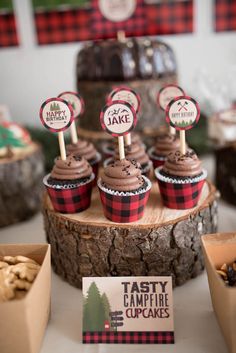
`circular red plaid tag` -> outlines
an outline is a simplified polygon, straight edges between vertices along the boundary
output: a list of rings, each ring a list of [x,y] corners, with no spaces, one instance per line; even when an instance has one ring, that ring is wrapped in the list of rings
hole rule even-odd
[[[127,134],[136,126],[137,120],[136,114],[134,109],[128,102],[117,100],[119,101],[112,101],[106,104],[100,114],[100,120],[102,128],[106,131],[113,136],[122,136]]]
[[[71,124],[73,120],[73,109],[71,105],[66,101],[60,98],[51,98],[47,100],[41,105],[40,111],[39,113],[42,124],[48,129],[53,132],[57,132],[66,130]]]
[[[83,98],[79,95],[79,93],[68,91],[61,93],[58,97],[65,100],[72,105],[73,111],[74,119],[78,118],[84,111],[84,102]]]
[[[128,102],[133,107],[137,114],[140,108],[140,96],[133,90],[128,87],[124,86],[123,86],[115,88],[109,95],[108,98],[107,102],[120,100]]]
[[[167,105],[175,98],[181,96],[185,95],[185,94],[184,90],[180,87],[174,84],[169,84],[171,85],[167,85],[160,89],[160,90],[157,97],[157,101],[162,110],[166,110]]]
[[[168,123],[177,130],[187,130],[191,129],[194,125],[196,125],[200,117],[200,109],[198,104],[192,97],[186,96],[181,96],[173,99],[168,105],[166,109],[166,119],[167,123]]]

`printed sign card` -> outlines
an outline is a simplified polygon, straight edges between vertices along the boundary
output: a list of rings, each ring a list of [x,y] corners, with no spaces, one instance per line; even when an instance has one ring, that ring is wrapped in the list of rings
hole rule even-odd
[[[151,277],[83,277],[83,343],[140,343],[145,344],[149,343],[164,344],[174,343],[173,303],[172,288],[172,278],[168,276]]]

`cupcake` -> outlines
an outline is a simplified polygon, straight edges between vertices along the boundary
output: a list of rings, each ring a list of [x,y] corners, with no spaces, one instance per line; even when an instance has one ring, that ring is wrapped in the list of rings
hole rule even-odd
[[[102,146],[102,151],[104,155],[104,159],[106,159],[114,156],[115,152],[115,151],[118,147],[118,140],[116,139],[114,139],[110,142],[104,143],[103,148]],[[131,137],[132,143],[137,143],[142,144],[141,138],[140,138],[139,134],[132,132],[131,133]]]
[[[171,152],[168,156],[163,166],[155,169],[155,173],[159,186],[162,199],[165,206],[174,209],[189,209],[194,207],[197,205],[207,173],[201,167],[201,163],[194,151],[190,150],[183,155],[180,151]]]
[[[96,150],[94,146],[91,142],[81,139],[80,138],[76,144],[68,144],[66,147],[67,153],[77,155],[85,158],[90,164],[92,166],[93,172],[95,175],[95,181],[96,181],[98,174],[99,167],[99,163],[101,159],[101,157],[100,153]]]
[[[71,153],[64,162],[60,157],[56,158],[52,173],[44,177],[44,184],[46,187],[53,206],[56,211],[63,213],[73,213],[80,212],[86,209],[90,206],[91,194],[94,178],[94,173],[92,172],[92,168],[86,159]]]
[[[127,223],[136,221],[143,216],[145,206],[149,196],[151,187],[151,183],[149,179],[141,174],[140,166],[136,161],[124,159],[122,160],[116,160],[105,168],[101,177],[98,181],[98,185],[100,192],[101,199],[105,216],[111,221],[121,223]]]
[[[174,152],[180,148],[180,142],[179,138],[175,135],[169,133],[165,133],[160,135],[159,135],[156,140],[155,146],[151,147],[148,151],[148,154],[153,164],[153,167],[156,168],[163,165],[164,164],[169,153]]]
[[[125,146],[125,153],[126,159],[130,160],[134,160],[138,162],[140,165],[141,169],[141,173],[146,176],[150,176],[149,175],[152,165],[152,163],[147,154],[145,151],[145,148],[143,144],[137,143],[132,142],[131,145],[129,145]],[[115,156],[104,161],[104,167],[112,163],[114,159],[117,160],[119,159],[119,151],[118,146],[115,151]]]

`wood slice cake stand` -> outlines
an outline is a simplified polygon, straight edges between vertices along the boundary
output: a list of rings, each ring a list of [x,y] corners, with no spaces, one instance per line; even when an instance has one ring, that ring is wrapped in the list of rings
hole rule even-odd
[[[27,219],[40,209],[41,205],[42,185],[42,180],[44,173],[44,158],[40,146],[34,143],[22,156],[0,159],[0,227],[6,226]]]
[[[71,284],[81,288],[82,276],[135,276],[172,275],[174,285],[180,285],[199,274],[204,269],[203,256],[200,241],[201,234],[217,232],[217,215],[216,188],[208,182],[205,183],[198,206],[190,210],[173,210],[163,207],[160,197],[157,183],[153,181],[153,185],[148,203],[143,218],[137,222],[122,224],[111,222],[104,217],[100,200],[99,192],[94,188],[92,198],[91,207],[82,213],[74,214],[62,214],[54,211],[49,198],[46,193],[43,202],[43,213],[47,240],[51,244],[52,256],[52,264],[55,272]]]

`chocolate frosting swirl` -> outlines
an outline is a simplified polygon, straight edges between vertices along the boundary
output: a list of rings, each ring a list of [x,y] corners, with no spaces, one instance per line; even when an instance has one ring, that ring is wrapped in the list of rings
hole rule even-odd
[[[55,163],[53,169],[51,173],[51,177],[55,179],[62,180],[71,180],[80,179],[88,177],[92,174],[92,168],[85,158],[81,157],[72,154],[67,157],[65,161],[63,160],[59,157],[56,158]]]
[[[180,141],[178,137],[169,133],[165,133],[157,137],[157,138],[154,151],[155,154],[161,156],[165,157],[171,152],[173,152],[179,149],[180,147]]]
[[[140,166],[136,161],[132,160],[122,159],[124,160],[117,160],[113,163],[105,168],[103,173],[101,179],[105,187],[112,190],[121,191],[127,192],[139,189],[144,183],[141,173]]]
[[[96,158],[97,151],[96,150],[94,146],[91,142],[81,139],[80,138],[76,144],[68,144],[66,147],[68,154],[72,154],[77,155],[83,157],[87,160],[90,160]]]
[[[149,162],[149,158],[145,151],[145,149],[143,145],[139,143],[133,143],[132,141],[131,145],[129,145],[125,146],[125,155],[126,159],[135,160],[143,166]],[[119,152],[118,147],[115,152],[115,158],[118,159],[119,159]]]
[[[163,167],[163,172],[174,176],[187,177],[191,177],[199,175],[202,171],[201,166],[201,162],[198,158],[195,152],[191,150],[189,150],[183,155],[180,151],[176,151],[171,153],[167,156],[167,159]]]

